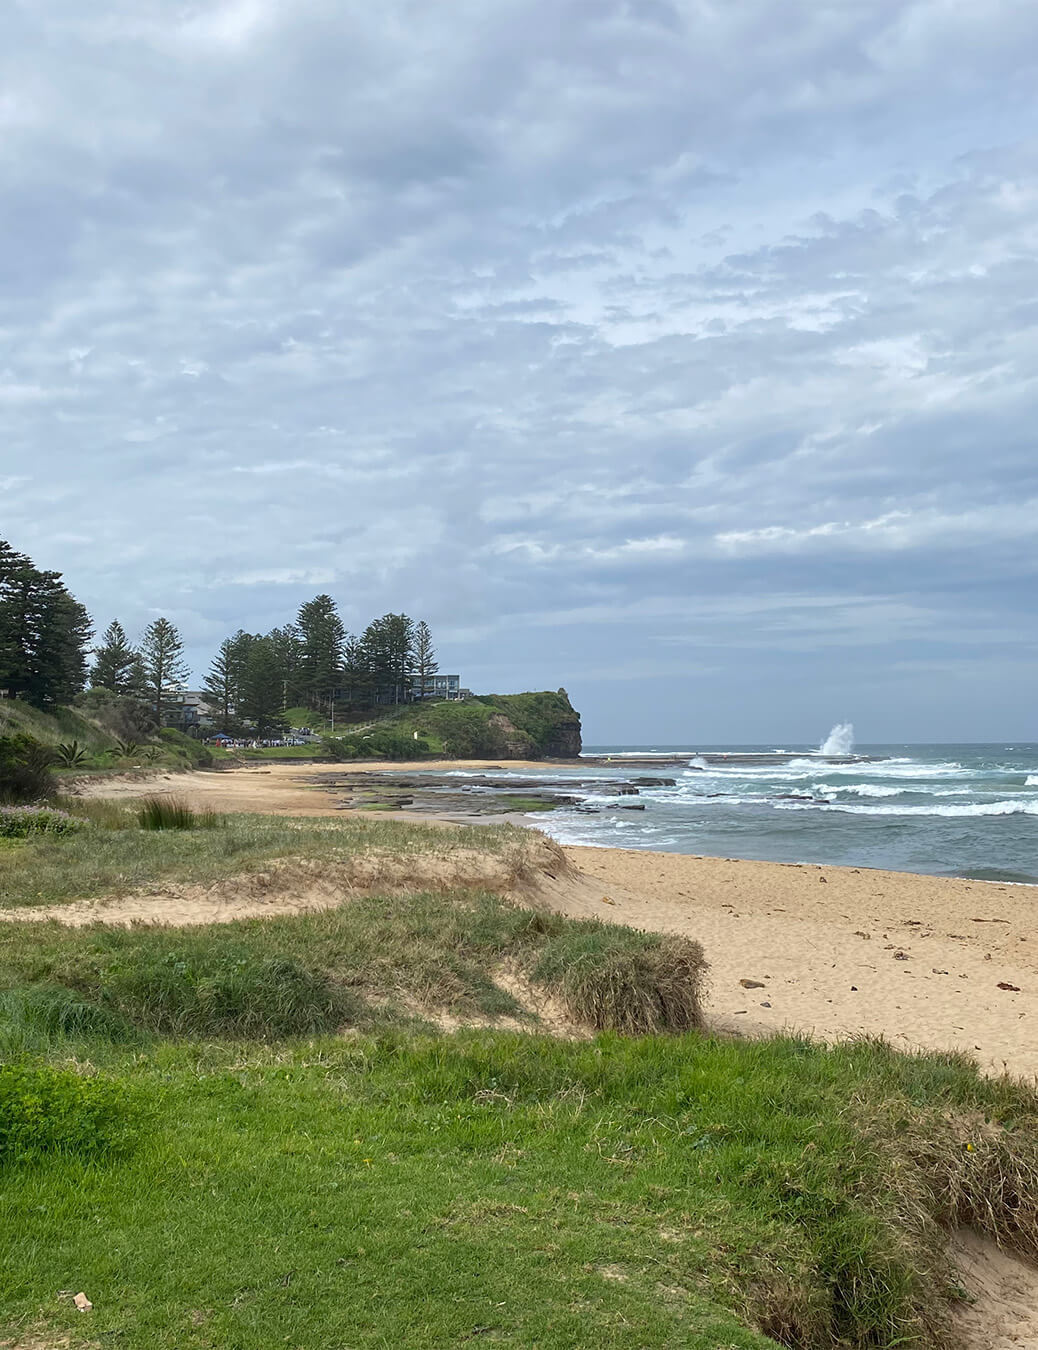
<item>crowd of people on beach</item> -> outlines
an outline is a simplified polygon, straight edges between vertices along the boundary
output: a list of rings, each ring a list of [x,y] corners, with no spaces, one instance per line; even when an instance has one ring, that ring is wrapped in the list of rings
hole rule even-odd
[[[298,734],[286,737],[276,738],[234,737],[222,734],[207,738],[205,743],[228,749],[254,749],[304,746],[310,744],[316,736],[304,727]]]

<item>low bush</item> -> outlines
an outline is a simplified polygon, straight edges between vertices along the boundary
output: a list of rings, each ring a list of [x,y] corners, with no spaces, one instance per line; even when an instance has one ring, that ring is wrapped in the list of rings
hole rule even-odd
[[[574,1018],[599,1030],[611,1030],[630,1035],[685,1031],[702,1026],[702,993],[707,964],[700,944],[687,939],[653,934],[639,934],[589,921],[570,925],[550,937],[533,965],[531,977],[559,998]]]
[[[99,968],[90,980],[87,992],[134,1024],[161,1035],[268,1039],[335,1030],[355,1020],[361,1007],[355,996],[334,984],[324,972],[314,971],[288,956],[259,957],[247,947],[223,942],[215,951],[203,936],[192,942],[182,934],[179,946],[156,940],[122,948],[114,960]]]
[[[22,1063],[0,1064],[0,1164],[28,1162],[52,1153],[95,1157],[127,1152],[137,1140],[147,1117],[140,1096],[125,1084],[102,1077],[84,1077],[75,1072]]]
[[[411,730],[396,729],[390,726],[378,727],[371,731],[340,737],[323,737],[322,750],[328,757],[338,760],[373,758],[403,761],[424,758],[433,753],[432,748],[426,740],[420,738],[416,740]]]
[[[22,733],[0,737],[0,803],[30,803],[40,801],[52,795],[55,785],[50,769],[53,757],[49,748],[33,737]]]
[[[84,827],[84,822],[61,810],[49,807],[27,806],[0,807],[0,838],[24,838],[37,835],[61,836],[71,834]]]

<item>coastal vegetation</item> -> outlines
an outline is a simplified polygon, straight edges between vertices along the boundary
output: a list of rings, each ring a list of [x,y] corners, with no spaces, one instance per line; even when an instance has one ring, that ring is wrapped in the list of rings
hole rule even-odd
[[[564,689],[511,695],[483,695],[462,701],[409,704],[387,711],[377,723],[358,728],[346,736],[325,736],[324,749],[330,758],[344,760],[359,758],[419,759],[425,757],[535,759],[547,757],[575,757],[581,750],[580,719]]]
[[[473,700],[454,683],[451,702],[440,701],[439,666],[429,624],[400,613],[386,613],[353,636],[345,628],[332,597],[322,594],[301,605],[293,620],[264,634],[239,630],[220,644],[189,717],[183,689],[189,676],[181,633],[164,615],[150,621],[135,645],[115,618],[92,646],[92,621],[56,573],[40,571],[31,560],[0,541],[0,801],[36,801],[55,791],[55,775],[164,767],[204,767],[227,760],[226,750],[201,745],[202,734],[222,733],[248,743],[234,746],[234,756],[312,759],[571,756],[580,751],[579,718],[565,694],[487,695]]]
[[[506,1344],[718,1347],[946,1346],[949,1314],[963,1297],[947,1252],[948,1230],[966,1223],[1025,1253],[1038,1253],[1038,1096],[1026,1085],[985,1077],[953,1055],[902,1055],[875,1041],[829,1047],[790,1037],[754,1042],[716,1039],[702,1028],[705,961],[696,942],[551,914],[536,899],[541,882],[567,883],[567,864],[553,844],[514,827],[434,828],[378,818],[213,817],[206,828],[143,829],[142,804],[71,798],[61,803],[74,829],[25,833],[0,855],[0,903],[23,913],[86,899],[195,905],[194,921],[156,927],[109,920],[84,926],[8,921],[0,954],[0,1237],[7,1258],[0,1335],[133,1347],[457,1345],[475,1336]],[[220,925],[204,921],[207,907],[238,894],[255,916]],[[59,1290],[81,1287],[93,1303],[88,1326]],[[270,913],[271,903],[297,896],[314,911]]]

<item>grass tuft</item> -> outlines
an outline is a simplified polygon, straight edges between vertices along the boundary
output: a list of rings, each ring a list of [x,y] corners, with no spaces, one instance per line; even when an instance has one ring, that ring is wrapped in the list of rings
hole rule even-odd
[[[111,1009],[64,986],[43,983],[0,991],[0,1051],[8,1053],[16,1049],[41,1048],[53,1040],[97,1037],[110,1042],[123,1042],[135,1038],[134,1028],[120,1015]]]
[[[934,1223],[947,1229],[965,1225],[990,1236],[998,1243],[1038,1258],[1038,1111],[1010,1122],[994,1122],[980,1110],[947,1107],[927,1108],[898,1103],[870,1127],[879,1144],[888,1150],[891,1183],[905,1226],[924,1236],[932,1233]]]
[[[702,996],[707,964],[700,944],[687,939],[651,934],[638,934],[591,920],[570,924],[550,937],[532,968],[531,977],[560,999],[574,1019],[599,1030],[609,1030],[631,1035],[688,1031],[702,1026]]]
[[[143,799],[138,811],[138,822],[141,828],[147,830],[186,830],[215,828],[221,824],[220,817],[210,809],[196,811],[180,798],[151,796]]]
[[[106,830],[126,830],[138,828],[137,810],[134,806],[109,799],[67,795],[58,795],[53,800],[55,807],[74,817]]]

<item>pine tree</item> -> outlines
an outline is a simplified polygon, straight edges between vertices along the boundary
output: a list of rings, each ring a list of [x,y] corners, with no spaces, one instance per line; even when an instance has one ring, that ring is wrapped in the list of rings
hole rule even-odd
[[[218,729],[226,733],[233,730],[239,694],[239,669],[240,663],[234,639],[228,638],[223,641],[203,682],[203,689],[209,709]]]
[[[0,686],[14,695],[22,693],[28,674],[28,629],[25,609],[28,585],[33,571],[32,564],[26,556],[15,551],[6,541],[0,540]]]
[[[431,634],[428,624],[422,619],[415,628],[413,654],[415,670],[420,678],[420,697],[424,697],[426,692],[426,683],[439,669]]]
[[[83,689],[86,678],[86,647],[91,635],[91,622],[84,607],[66,589],[59,573],[39,571],[30,560],[0,540],[0,687],[41,708],[69,702]]]
[[[141,644],[141,655],[147,682],[150,703],[160,724],[164,722],[172,708],[171,691],[187,679],[188,669],[183,657],[183,643],[177,628],[166,618],[160,617],[146,627]]]
[[[87,645],[92,635],[92,627],[86,609],[74,599],[62,583],[60,574],[55,572],[36,573],[33,600],[34,636],[30,675],[25,695],[28,701],[41,708],[70,703],[85,688],[87,676]]]
[[[240,717],[254,728],[256,735],[261,738],[272,738],[280,735],[287,725],[282,702],[283,694],[280,663],[275,645],[270,637],[260,637],[251,644],[242,670],[238,709]]]
[[[300,697],[299,680],[301,671],[302,643],[299,632],[295,625],[290,623],[280,628],[275,628],[267,635],[278,669],[278,676],[281,686],[281,705],[284,709],[295,705]]]
[[[346,632],[333,601],[328,595],[320,595],[300,607],[296,625],[300,639],[299,686],[307,705],[315,710],[331,702],[335,688],[341,683]]]
[[[369,650],[363,636],[347,635],[344,647],[344,677],[349,705],[357,707],[367,707],[371,705],[374,691],[374,679]]]
[[[414,659],[415,627],[412,620],[404,614],[389,613],[372,622],[365,631],[362,639],[367,651],[379,701],[397,703],[404,700],[408,674]]]
[[[128,641],[123,627],[117,620],[113,620],[105,631],[101,645],[94,650],[95,661],[90,674],[91,688],[105,688],[119,695],[146,698],[145,689],[146,682],[139,653]]]

